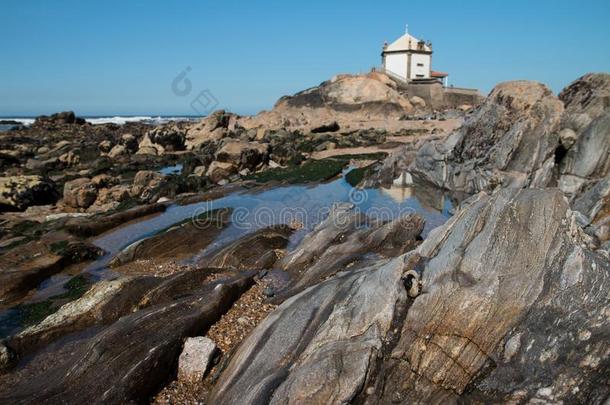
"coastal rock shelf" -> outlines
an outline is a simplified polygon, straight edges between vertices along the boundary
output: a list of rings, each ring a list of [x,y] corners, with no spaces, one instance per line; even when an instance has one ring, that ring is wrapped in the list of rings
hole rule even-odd
[[[249,118],[219,110],[195,122],[91,124],[71,113],[56,114],[0,134],[0,184],[4,185],[0,209],[0,403],[193,403],[220,404],[556,403],[605,404],[610,397],[610,172],[610,74],[583,75],[556,96],[543,84],[525,81],[500,83],[479,104],[437,111],[382,72],[363,75],[341,75],[305,91],[280,99],[272,110]]]

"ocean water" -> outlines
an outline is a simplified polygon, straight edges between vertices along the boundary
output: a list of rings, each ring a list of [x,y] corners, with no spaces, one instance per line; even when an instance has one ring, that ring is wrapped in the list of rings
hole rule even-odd
[[[119,115],[114,116],[84,116],[83,118],[89,123],[95,125],[112,123],[120,125],[130,122],[141,122],[153,125],[160,125],[172,121],[197,121],[204,117],[194,116],[141,116]],[[28,126],[34,123],[36,117],[0,117],[0,121],[14,121],[22,124]],[[0,131],[8,131],[15,125],[7,124],[0,124]]]

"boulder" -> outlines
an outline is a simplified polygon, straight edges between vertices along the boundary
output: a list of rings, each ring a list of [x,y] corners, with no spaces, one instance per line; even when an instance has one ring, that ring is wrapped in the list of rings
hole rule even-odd
[[[409,102],[416,108],[422,109],[426,107],[426,103],[424,99],[420,97],[416,96],[413,96],[409,98]]]
[[[154,202],[166,194],[166,186],[168,185],[166,177],[160,173],[154,171],[144,170],[136,173],[131,189],[131,195],[139,199],[144,202]]]
[[[59,156],[58,160],[66,166],[69,167],[77,165],[80,161],[80,157],[78,154],[74,153],[75,152],[71,150]]]
[[[108,188],[99,188],[97,198],[94,203],[94,204],[88,207],[88,212],[94,212],[107,211],[118,207],[121,202],[128,200],[131,196],[131,188],[126,185],[118,185]]]
[[[24,210],[28,207],[32,206],[54,204],[58,198],[58,194],[56,189],[54,183],[40,176],[33,175],[31,176],[0,177],[0,211],[9,210]]]
[[[249,142],[237,140],[230,140],[225,142],[216,153],[216,160],[222,162],[231,163],[240,168],[247,168],[251,170],[268,160],[268,144],[263,144],[256,142]]]
[[[165,148],[162,145],[154,143],[150,138],[149,134],[146,134],[139,143],[138,148],[136,154],[152,155],[161,155],[165,152]]]
[[[98,144],[98,146],[99,150],[104,153],[108,153],[112,149],[113,145],[111,141],[107,139],[102,141]]]
[[[208,369],[217,350],[216,345],[210,338],[199,336],[186,339],[182,353],[180,354],[178,366],[178,379],[185,381],[194,381],[201,380]]]
[[[164,125],[155,128],[147,133],[146,135],[153,144],[162,146],[164,150],[175,151],[183,150],[185,147],[185,142],[186,136],[185,131],[180,128],[176,125]]]
[[[185,145],[188,150],[198,149],[207,142],[219,140],[227,136],[229,130],[234,129],[236,117],[234,114],[228,113],[223,110],[219,110],[214,112],[189,128],[186,133],[186,138]]]
[[[512,184],[518,186],[530,185],[543,186],[551,178],[559,139],[558,134],[563,107],[562,102],[545,86],[536,82],[517,81],[502,83],[496,86],[484,102],[463,126],[443,141],[433,141],[426,144],[418,151],[416,159],[410,169],[412,173],[435,185],[455,191],[459,191],[472,194],[482,190],[491,190],[500,185]]]
[[[206,174],[210,179],[213,183],[217,183],[237,173],[239,168],[232,163],[215,161],[210,164],[207,170]]]
[[[98,192],[96,185],[88,178],[80,178],[66,182],[64,186],[63,199],[63,203],[69,207],[78,208],[87,208],[93,204],[97,198]]]
[[[128,133],[122,135],[120,140],[120,144],[124,146],[131,152],[136,151],[138,146],[138,142],[136,137],[132,134]]]
[[[108,157],[112,159],[115,159],[120,156],[124,156],[124,155],[128,154],[127,148],[123,145],[114,145],[108,153]]]

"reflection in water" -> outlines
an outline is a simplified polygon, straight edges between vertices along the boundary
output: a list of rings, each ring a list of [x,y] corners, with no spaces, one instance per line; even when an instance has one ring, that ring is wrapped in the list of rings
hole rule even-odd
[[[181,164],[175,164],[177,165],[169,166],[165,167],[159,170],[159,173],[165,175],[176,175],[181,174],[183,169],[183,165]]]
[[[357,210],[378,219],[391,220],[410,212],[416,212],[426,219],[424,237],[434,228],[444,223],[450,215],[452,207],[451,202],[440,189],[428,189],[419,185],[403,189],[353,189],[343,177],[331,182],[312,185],[288,185],[256,192],[237,192],[215,200],[182,206],[178,205],[170,206],[164,213],[149,219],[137,222],[108,233],[93,241],[93,243],[110,253],[90,266],[88,270],[98,273],[103,271],[111,257],[123,248],[136,241],[149,236],[176,223],[210,210],[228,207],[233,208],[231,223],[205,251],[198,253],[198,257],[243,235],[271,225],[296,221],[303,223],[304,228],[293,235],[290,246],[296,245],[306,233],[325,218],[334,202],[352,202]]]
[[[120,250],[137,241],[150,236],[174,224],[199,215],[207,211],[225,207],[233,209],[230,225],[224,229],[212,244],[200,252],[194,252],[191,261],[195,262],[204,255],[246,234],[271,225],[296,221],[303,224],[303,228],[292,235],[288,249],[294,248],[311,229],[325,218],[335,202],[352,202],[355,208],[373,219],[392,220],[409,213],[417,213],[425,219],[424,238],[434,228],[444,223],[453,213],[453,203],[442,190],[418,184],[408,187],[393,187],[389,189],[355,189],[342,177],[330,182],[311,185],[286,185],[260,191],[239,191],[218,199],[182,206],[174,204],[161,214],[123,226],[100,236],[92,242],[108,253],[83,269],[95,279],[113,278],[117,275],[108,268],[108,263]],[[39,300],[63,290],[63,285],[71,276],[64,273],[52,276],[40,284],[33,296]],[[16,324],[14,310],[0,311],[0,336],[15,332],[21,326]]]

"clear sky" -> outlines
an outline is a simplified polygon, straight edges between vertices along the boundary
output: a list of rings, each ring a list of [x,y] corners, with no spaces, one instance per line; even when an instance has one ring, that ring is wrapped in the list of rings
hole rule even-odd
[[[243,114],[271,108],[278,97],[316,85],[338,73],[364,73],[380,63],[380,51],[384,40],[392,41],[404,33],[406,22],[412,35],[434,42],[433,69],[450,72],[449,82],[457,86],[476,87],[487,93],[497,82],[516,79],[540,80],[556,91],[588,71],[610,71],[610,0],[412,1],[317,1],[92,1],[0,0],[2,19],[0,26],[0,116],[41,114],[70,109],[82,115],[131,114],[194,114],[190,102],[204,90],[212,104]],[[172,92],[172,80],[187,68],[192,91]]]

